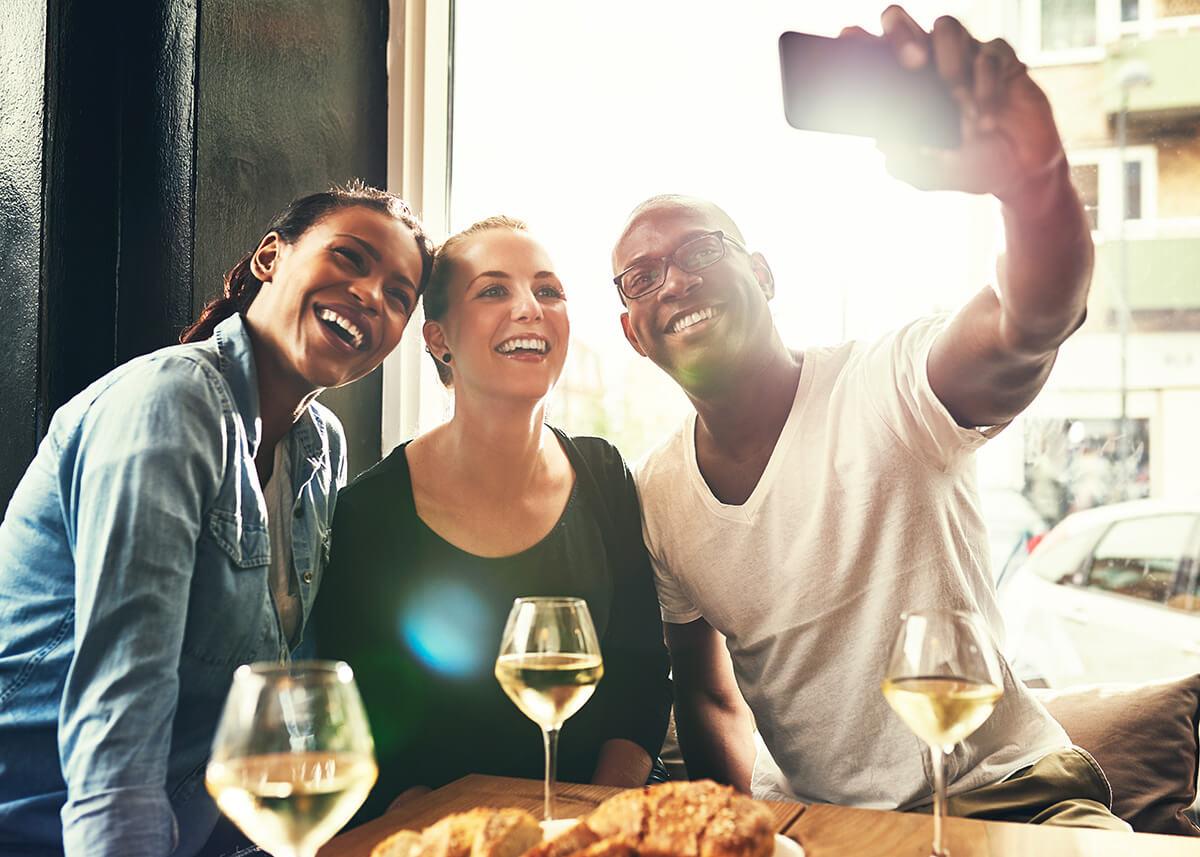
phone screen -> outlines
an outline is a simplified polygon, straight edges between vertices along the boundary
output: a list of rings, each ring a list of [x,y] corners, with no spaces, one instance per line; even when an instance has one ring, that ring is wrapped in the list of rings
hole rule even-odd
[[[830,38],[795,32],[784,32],[779,39],[785,113],[793,128],[871,137],[881,140],[944,148],[957,148],[961,142],[959,108],[931,65],[915,71],[901,68],[888,44],[874,41]]]

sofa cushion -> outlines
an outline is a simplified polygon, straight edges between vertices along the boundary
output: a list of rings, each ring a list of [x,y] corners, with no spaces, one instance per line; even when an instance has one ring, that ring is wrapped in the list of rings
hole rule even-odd
[[[1092,753],[1109,778],[1114,795],[1113,812],[1130,823],[1136,831],[1200,836],[1200,830],[1184,813],[1196,800],[1200,749],[1197,730],[1200,719],[1200,674],[1175,680],[1141,684],[1108,684],[1035,691],[1038,697],[1062,725],[1074,743]]]

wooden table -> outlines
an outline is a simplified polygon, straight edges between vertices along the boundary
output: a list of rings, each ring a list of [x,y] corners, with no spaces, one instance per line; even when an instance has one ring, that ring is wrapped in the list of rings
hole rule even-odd
[[[948,818],[943,834],[953,857],[1200,857],[1200,839],[1181,837],[1061,828]],[[856,809],[827,805],[767,802],[763,804],[775,818],[776,830],[802,843],[808,857],[928,857],[932,838],[932,819],[926,815]],[[451,813],[482,806],[519,807],[539,817],[543,806],[541,781],[471,775],[409,802],[382,817],[340,835],[319,852],[319,857],[369,857],[372,847],[390,833],[403,828],[420,829]],[[600,786],[560,784],[555,802],[558,817],[583,816],[619,789]]]

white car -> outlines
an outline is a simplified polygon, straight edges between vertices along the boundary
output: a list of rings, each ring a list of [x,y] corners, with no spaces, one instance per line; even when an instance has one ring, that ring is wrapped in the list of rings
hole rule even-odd
[[[1051,686],[1117,681],[1139,682],[1200,672],[1200,504],[1171,504],[1153,499],[1103,506],[1068,516],[1039,541],[1026,562],[1002,577],[998,591],[1007,630],[1005,652],[1019,677],[1035,684],[1043,681]]]
[[[1048,529],[1046,522],[1026,497],[1015,489],[989,488],[980,491],[980,501],[981,513],[986,523],[989,537],[991,569],[994,582],[999,586],[1005,574],[1024,562],[1035,543]]]

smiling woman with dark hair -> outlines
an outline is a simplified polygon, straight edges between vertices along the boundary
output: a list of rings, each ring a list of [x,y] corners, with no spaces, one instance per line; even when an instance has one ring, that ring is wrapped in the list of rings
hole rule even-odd
[[[417,786],[436,787],[471,772],[540,778],[543,758],[540,730],[507,699],[492,674],[504,623],[515,596],[575,596],[587,600],[599,637],[605,670],[595,695],[563,729],[558,773],[563,780],[633,786],[644,784],[663,740],[670,704],[668,664],[633,480],[618,451],[599,437],[572,437],[544,423],[546,402],[561,374],[569,342],[566,292],[546,251],[518,221],[496,216],[450,238],[440,249],[425,297],[425,340],[445,383],[454,390],[454,415],[448,422],[401,446],[342,493],[334,528],[329,587],[323,592],[316,619],[318,651],[353,664],[375,736],[381,778],[362,815],[378,814],[396,795]]]
[[[421,227],[398,197],[358,185],[300,198],[276,217],[259,243],[226,276],[225,291],[175,345],[135,359],[106,374],[58,410],[0,525],[0,854],[195,855],[209,836],[218,814],[201,781],[212,738],[235,668],[249,661],[287,659],[300,641],[322,575],[337,489],[346,478],[345,443],[337,417],[313,400],[322,389],[349,383],[371,372],[397,344],[431,270],[432,252]]]

